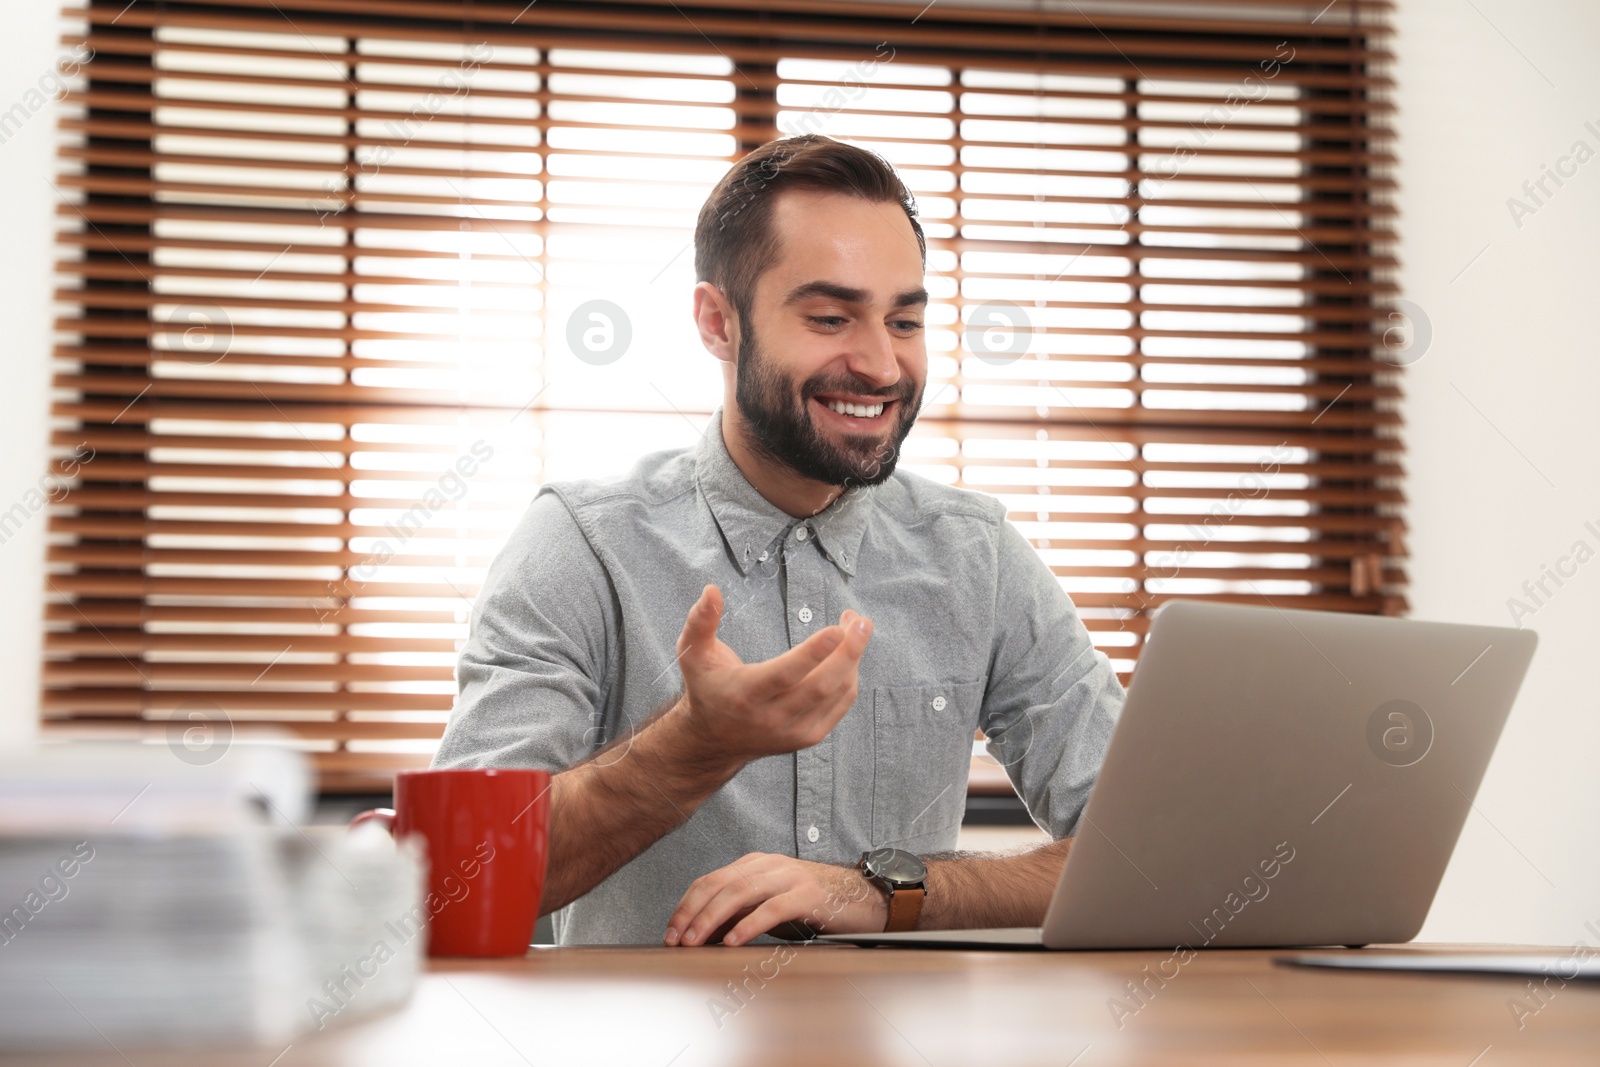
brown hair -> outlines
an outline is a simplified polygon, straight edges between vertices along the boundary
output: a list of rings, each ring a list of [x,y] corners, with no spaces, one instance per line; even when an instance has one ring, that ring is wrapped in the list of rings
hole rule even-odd
[[[779,251],[772,224],[772,208],[778,192],[798,188],[846,193],[871,202],[896,202],[905,212],[916,236],[924,267],[926,263],[926,243],[912,195],[887,161],[875,153],[816,133],[769,141],[741,158],[716,185],[700,211],[695,232],[695,263],[697,280],[713,282],[730,299],[746,327],[756,280],[776,261]]]

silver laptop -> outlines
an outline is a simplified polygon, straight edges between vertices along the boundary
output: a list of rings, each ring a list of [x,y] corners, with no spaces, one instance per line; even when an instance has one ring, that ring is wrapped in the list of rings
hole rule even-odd
[[[1158,610],[1100,772],[1042,927],[824,935],[822,940],[889,946],[1081,949],[1344,945],[1404,942],[1415,937],[1427,913],[1537,643],[1533,631],[1350,614],[1173,600]]]

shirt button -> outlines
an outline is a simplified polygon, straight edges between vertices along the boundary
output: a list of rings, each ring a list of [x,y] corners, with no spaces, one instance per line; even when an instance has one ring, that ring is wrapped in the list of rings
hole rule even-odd
[[[763,551],[757,558],[759,562],[766,562],[769,555],[767,551]]]
[[[808,623],[813,619],[813,611],[808,607],[804,606],[798,610],[797,615],[798,619],[803,623]]]
[[[813,824],[806,832],[806,837],[809,842],[814,843],[818,841],[820,837],[820,830]]]
[[[795,536],[797,541],[805,541],[808,536],[808,531],[806,527],[801,527],[796,530]]]
[[[941,695],[935,697],[932,702],[932,706],[935,711],[942,711],[948,705],[945,697]]]

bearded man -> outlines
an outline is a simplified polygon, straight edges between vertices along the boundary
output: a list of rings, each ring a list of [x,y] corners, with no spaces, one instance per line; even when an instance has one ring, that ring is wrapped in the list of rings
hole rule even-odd
[[[705,349],[723,365],[723,401],[696,448],[652,453],[617,480],[545,484],[488,573],[458,666],[459,698],[434,763],[436,767],[536,767],[552,771],[550,860],[540,914],[552,914],[558,942],[700,946],[815,933],[1040,925],[1126,693],[1058,581],[993,498],[897,470],[900,447],[916,420],[927,377],[925,241],[911,193],[877,154],[818,135],[772,141],[742,158],[716,186],[698,216],[693,314]],[[1011,854],[955,853],[975,733],[980,728],[1049,843]]]

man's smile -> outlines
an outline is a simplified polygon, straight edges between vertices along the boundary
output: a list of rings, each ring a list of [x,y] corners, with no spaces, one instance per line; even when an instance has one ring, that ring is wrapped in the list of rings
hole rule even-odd
[[[824,414],[821,421],[851,432],[876,431],[895,425],[898,398],[869,397],[847,394],[821,394],[811,398],[811,402]]]

